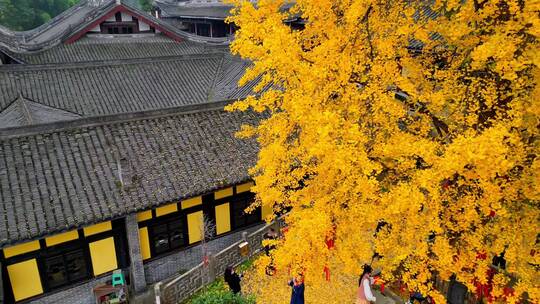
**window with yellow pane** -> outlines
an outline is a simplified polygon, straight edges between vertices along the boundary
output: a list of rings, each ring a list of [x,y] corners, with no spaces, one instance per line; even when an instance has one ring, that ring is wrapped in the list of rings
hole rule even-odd
[[[116,248],[127,248],[125,241],[125,225],[123,220],[115,220],[91,225],[78,230],[73,230],[49,236],[43,239],[24,243],[8,247],[3,249],[2,265],[6,265],[7,282],[8,288],[4,290],[6,303],[12,303],[40,296],[59,289],[68,287],[119,268],[127,267],[129,259],[126,255],[126,250],[116,250]]]

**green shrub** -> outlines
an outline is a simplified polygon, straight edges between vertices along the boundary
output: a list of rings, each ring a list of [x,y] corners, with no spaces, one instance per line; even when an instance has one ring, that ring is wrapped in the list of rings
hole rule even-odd
[[[205,290],[194,297],[190,302],[192,304],[255,304],[255,300],[251,297],[247,297],[240,295],[236,295],[231,292],[221,279],[216,281],[205,289]]]

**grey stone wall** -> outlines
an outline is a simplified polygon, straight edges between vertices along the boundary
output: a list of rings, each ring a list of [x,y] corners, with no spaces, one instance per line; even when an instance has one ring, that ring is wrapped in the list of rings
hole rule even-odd
[[[111,275],[100,278],[91,280],[75,287],[49,294],[45,296],[35,300],[34,300],[29,303],[36,304],[47,304],[51,303],[58,304],[95,304],[95,299],[93,293],[93,288],[97,285],[101,283],[105,283],[107,280],[111,280]]]
[[[197,245],[173,254],[145,263],[144,270],[147,284],[152,284],[181,274],[193,268],[202,262],[203,257],[201,245]],[[232,244],[237,242],[241,239],[243,231],[238,231],[216,239],[207,243],[207,249],[209,254],[215,254],[230,246]],[[247,230],[248,234],[264,226],[261,224]]]

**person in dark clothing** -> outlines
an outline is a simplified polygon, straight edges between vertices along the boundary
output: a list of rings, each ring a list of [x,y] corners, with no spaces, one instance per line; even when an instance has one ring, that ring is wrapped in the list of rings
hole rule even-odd
[[[412,304],[416,302],[414,301],[418,301],[420,303],[422,303],[427,300],[427,297],[425,297],[419,292],[415,292],[411,294],[408,302],[405,303],[408,304]]]
[[[492,265],[498,267],[498,268],[503,270],[506,269],[506,261],[504,257],[505,253],[504,251],[499,255],[495,256],[492,261]]]
[[[300,275],[296,278],[291,279],[288,284],[292,287],[292,290],[290,304],[303,304],[305,303],[304,298],[304,292],[305,288],[302,275]]]
[[[240,282],[241,280],[241,276],[236,273],[235,272],[233,267],[232,266],[228,266],[225,271],[224,276],[224,278],[232,292],[236,294],[240,292],[241,290]]]

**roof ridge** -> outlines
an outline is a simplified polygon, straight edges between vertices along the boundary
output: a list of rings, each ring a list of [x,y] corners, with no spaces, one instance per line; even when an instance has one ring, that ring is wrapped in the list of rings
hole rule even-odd
[[[21,94],[19,91],[19,95],[6,104],[7,105],[3,108],[0,108],[0,113],[4,112],[7,109],[11,106],[15,104],[19,98],[19,97]]]
[[[26,109],[30,112],[28,108],[28,105],[36,104],[42,107],[55,110],[72,114],[79,116],[81,116],[80,114],[72,111],[54,106],[52,106],[25,96],[24,96],[21,91],[17,99],[21,99],[24,103]]]
[[[0,129],[0,140],[3,140],[16,137],[21,137],[40,134],[54,133],[67,130],[85,127],[92,127],[104,125],[111,125],[133,121],[148,120],[164,117],[190,114],[223,110],[225,106],[236,100],[220,100],[203,103],[187,105],[162,109],[141,111],[89,117],[83,117],[79,119],[47,123],[36,125],[32,125],[17,127],[12,127]]]
[[[22,92],[19,92],[19,95],[5,107],[0,110],[0,117],[6,113],[13,112],[19,113],[21,120],[19,120],[20,125],[15,125],[9,126],[9,118],[6,126],[5,121],[0,122],[0,128],[13,128],[38,124],[44,124],[43,120],[40,123],[40,110],[44,110],[51,114],[62,115],[65,117],[69,116],[71,118],[76,117],[80,118],[82,116],[69,110],[64,109],[38,102],[24,96]]]
[[[223,52],[221,51],[216,51],[216,52],[193,54],[166,56],[146,58],[117,59],[113,60],[91,61],[72,62],[64,63],[55,63],[20,65],[6,65],[0,66],[0,72],[5,71],[25,71],[48,70],[79,69],[93,67],[118,66],[129,65],[134,65],[155,62],[177,61],[200,60],[211,58],[222,58]]]
[[[21,109],[26,120],[26,124],[33,124],[33,119],[27,104],[26,105],[26,100],[22,95],[22,93],[20,93],[18,99],[17,97],[18,104]]]
[[[222,57],[221,55],[220,61],[213,78],[210,86],[210,90],[208,90],[207,99],[209,100],[213,100],[216,94],[216,86],[218,82],[217,79],[223,75],[223,64],[225,60],[225,55],[224,53]]]

